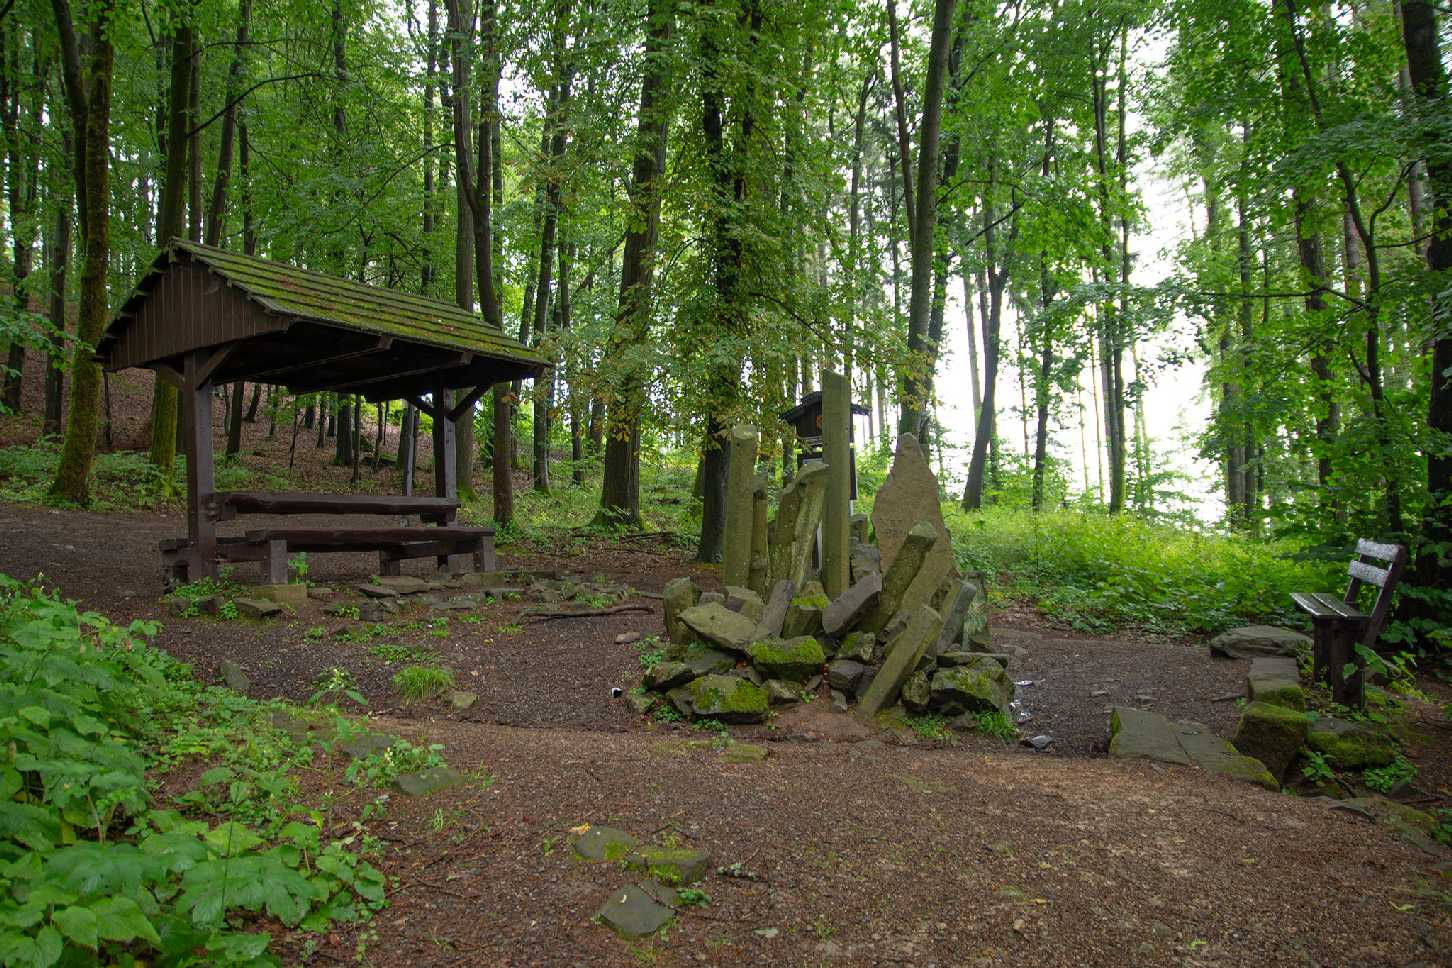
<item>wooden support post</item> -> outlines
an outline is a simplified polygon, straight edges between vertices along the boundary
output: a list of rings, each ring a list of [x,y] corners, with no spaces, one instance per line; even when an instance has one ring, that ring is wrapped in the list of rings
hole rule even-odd
[[[846,377],[838,373],[824,370],[821,375],[822,384],[822,420],[823,458],[828,466],[822,532],[822,580],[827,596],[833,600],[845,592],[850,581],[851,454],[850,447],[851,417],[850,383]]]
[[[454,437],[454,423],[448,415],[448,391],[438,384],[434,389],[433,426],[432,438],[436,497],[457,498],[457,470]]]
[[[265,584],[286,584],[288,580],[288,563],[286,542],[282,540],[273,540],[268,542],[262,563],[263,573],[263,580]]]
[[[404,423],[400,432],[400,446],[404,448],[402,456],[403,460],[402,466],[403,472],[402,493],[406,496],[411,496],[414,491],[414,483],[417,447],[417,433],[420,410],[415,406],[405,410],[403,418]]]
[[[186,354],[181,399],[184,418],[184,444],[188,494],[187,517],[192,559],[187,578],[193,582],[203,576],[217,577],[217,545],[215,523],[204,511],[213,502],[215,493],[211,415],[210,373],[215,366],[213,353],[201,350]]]

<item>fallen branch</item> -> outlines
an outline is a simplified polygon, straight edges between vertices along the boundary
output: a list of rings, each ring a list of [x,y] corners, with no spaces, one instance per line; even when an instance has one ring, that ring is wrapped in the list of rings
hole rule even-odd
[[[541,611],[527,610],[519,617],[533,621],[549,621],[559,619],[564,619],[590,617],[600,617],[629,612],[640,612],[651,613],[655,610],[650,606],[641,604],[630,604],[598,609],[554,611]]]

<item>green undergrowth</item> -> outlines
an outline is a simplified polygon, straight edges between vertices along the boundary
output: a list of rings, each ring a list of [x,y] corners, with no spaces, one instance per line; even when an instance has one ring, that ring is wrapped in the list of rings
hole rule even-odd
[[[93,465],[90,509],[100,511],[129,511],[158,508],[169,505],[184,505],[186,492],[186,461],[184,455],[177,455],[168,491],[163,492],[161,476],[143,452],[135,451],[97,452]],[[0,499],[29,504],[55,504],[48,491],[54,479],[60,456],[59,438],[42,438],[31,444],[0,447]],[[289,488],[287,479],[257,471],[238,460],[218,456],[215,461],[215,486],[220,490],[264,489],[283,490]]]
[[[945,516],[961,566],[986,573],[997,601],[1026,601],[1075,629],[1102,634],[1125,626],[1163,634],[1215,633],[1251,622],[1301,626],[1289,596],[1293,590],[1332,590],[1344,585],[1345,563],[1305,559],[1296,544],[1203,532],[1134,516],[1070,511],[1040,512],[996,507],[970,514],[945,504]]]
[[[121,627],[94,613],[81,612],[43,588],[0,575],[0,791],[0,964],[18,966],[105,964],[198,965],[271,964],[274,931],[306,949],[309,936],[366,917],[384,903],[384,878],[354,847],[363,830],[332,815],[333,794],[314,804],[301,792],[295,773],[311,767],[318,750],[272,725],[282,708],[199,683],[184,666],[149,645],[155,624],[139,621]]]

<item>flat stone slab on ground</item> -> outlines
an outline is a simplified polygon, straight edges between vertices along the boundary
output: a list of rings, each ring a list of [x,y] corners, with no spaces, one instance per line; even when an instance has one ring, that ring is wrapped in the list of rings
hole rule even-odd
[[[669,923],[675,915],[672,908],[662,903],[642,886],[633,884],[615,892],[597,912],[595,916],[623,938],[640,938],[654,933]]]
[[[271,600],[244,598],[232,599],[238,614],[244,617],[256,619],[265,619],[275,617],[283,614],[283,606]]]
[[[375,576],[372,584],[383,587],[389,588],[402,595],[415,594],[431,590],[433,586],[429,581],[415,576],[404,575],[396,576]]]
[[[595,862],[602,861],[619,861],[628,855],[638,844],[637,839],[626,831],[603,825],[589,825],[586,830],[574,837],[572,848],[576,856],[584,860]]]
[[[1304,711],[1306,705],[1304,691],[1301,686],[1298,666],[1295,659],[1282,657],[1259,657],[1251,660],[1251,666],[1247,676],[1247,695],[1252,702],[1260,701]]]
[[[339,744],[339,748],[351,758],[362,758],[388,750],[394,745],[399,742],[400,738],[390,734],[365,732],[348,738]]]
[[[1177,723],[1157,714],[1128,707],[1117,706],[1112,709],[1109,754],[1113,758],[1141,759],[1190,766],[1259,784],[1273,790],[1279,790],[1279,784],[1260,761],[1241,754],[1227,741],[1192,725]]]
[[[747,653],[756,669],[765,677],[800,682],[804,681],[819,672],[825,662],[825,654],[819,642],[813,637],[804,635],[791,639],[769,639],[751,643],[747,648]]]
[[[705,718],[714,718],[726,723],[746,723],[759,722],[765,719],[769,705],[769,697],[765,690],[742,677],[727,675],[706,675],[668,693],[669,697],[683,715]]]
[[[1227,631],[1212,639],[1208,646],[1212,655],[1234,659],[1251,659],[1261,656],[1294,657],[1301,653],[1309,651],[1312,645],[1311,639],[1301,633],[1282,628],[1262,625],[1254,625]]]
[[[218,671],[227,687],[238,693],[246,693],[250,687],[250,679],[242,668],[236,663],[230,660],[223,660],[218,667]]]
[[[393,785],[399,792],[411,796],[425,796],[457,784],[462,780],[461,774],[450,766],[440,765],[412,773],[401,774],[394,778]]]

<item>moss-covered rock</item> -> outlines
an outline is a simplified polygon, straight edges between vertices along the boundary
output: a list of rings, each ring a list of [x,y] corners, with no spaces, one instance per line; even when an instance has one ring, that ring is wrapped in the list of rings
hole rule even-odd
[[[903,706],[912,711],[920,713],[926,710],[930,702],[931,696],[931,689],[929,673],[922,670],[917,670],[905,681],[900,694],[900,700]]]
[[[1294,759],[1304,743],[1310,720],[1303,712],[1264,702],[1252,702],[1244,709],[1232,741],[1239,753],[1259,759],[1277,780],[1283,781]]]
[[[1305,694],[1300,681],[1296,659],[1279,657],[1259,657],[1253,659],[1247,677],[1247,689],[1250,700],[1282,706],[1286,708],[1303,711],[1306,706]]]
[[[682,685],[701,675],[687,663],[679,661],[662,661],[657,663],[643,675],[642,684],[648,689],[659,691],[667,691]]]
[[[1383,767],[1393,762],[1396,755],[1396,745],[1388,735],[1368,725],[1323,716],[1310,724],[1306,736],[1306,745],[1334,762],[1340,768],[1351,770]]]
[[[704,676],[669,692],[669,697],[681,713],[689,717],[712,718],[728,723],[742,723],[759,722],[765,718],[770,702],[766,690],[741,677],[714,674]]]
[[[798,682],[804,681],[819,672],[825,662],[825,653],[820,643],[812,636],[801,636],[791,639],[767,639],[752,643],[746,649],[748,655],[756,669],[766,677]]]
[[[586,825],[584,830],[572,837],[572,848],[575,855],[579,859],[593,862],[622,860],[635,849],[638,843],[637,839],[625,831],[602,825]]]
[[[930,682],[930,702],[932,707],[951,716],[966,712],[1007,709],[1012,693],[1012,687],[1002,666],[990,659],[981,659],[968,665],[937,669]]]
[[[736,657],[730,653],[722,651],[701,643],[695,643],[688,647],[682,655],[681,661],[697,676],[725,673],[735,667]]]
[[[847,635],[842,641],[836,653],[836,658],[850,660],[866,665],[872,663],[877,639],[873,633],[862,631],[855,631]]]
[[[627,869],[645,872],[663,883],[678,886],[692,884],[704,878],[709,868],[710,854],[704,850],[651,846],[639,848],[624,859]]]

